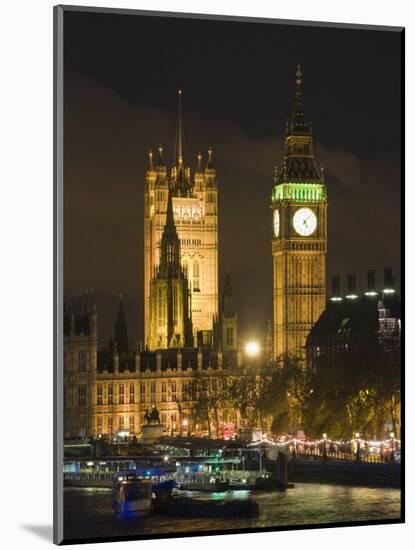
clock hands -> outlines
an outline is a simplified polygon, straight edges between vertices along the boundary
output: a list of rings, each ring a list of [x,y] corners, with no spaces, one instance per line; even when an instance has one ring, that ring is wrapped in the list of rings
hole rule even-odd
[[[307,224],[308,220],[312,217],[311,216],[310,214],[308,217],[303,220],[303,224],[307,227],[305,228],[308,228],[308,222]]]
[[[314,213],[307,208],[297,210],[294,216],[294,227],[298,234],[305,236],[309,235],[315,230],[316,226],[316,217]]]

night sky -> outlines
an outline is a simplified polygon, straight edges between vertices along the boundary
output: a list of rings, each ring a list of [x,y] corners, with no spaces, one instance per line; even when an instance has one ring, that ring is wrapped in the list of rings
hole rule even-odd
[[[123,293],[131,341],[143,339],[143,208],[144,184],[148,148],[163,144],[170,166],[174,147],[178,87],[183,89],[183,110],[186,150],[185,163],[193,168],[198,150],[205,154],[212,145],[219,186],[219,267],[221,288],[225,272],[230,274],[240,320],[241,338],[261,336],[272,311],[271,213],[270,200],[275,165],[281,166],[285,123],[294,102],[296,64],[300,61],[303,71],[305,107],[313,122],[317,165],[324,164],[329,203],[328,216],[328,275],[357,272],[360,290],[364,290],[367,269],[377,269],[377,284],[381,286],[384,265],[392,266],[399,286],[400,273],[401,35],[395,31],[348,30],[259,23],[224,22],[125,15],[66,12],[64,23],[65,66],[64,83],[64,244],[65,290],[68,295],[93,286],[97,300],[100,344],[105,345],[112,332],[119,293]]]

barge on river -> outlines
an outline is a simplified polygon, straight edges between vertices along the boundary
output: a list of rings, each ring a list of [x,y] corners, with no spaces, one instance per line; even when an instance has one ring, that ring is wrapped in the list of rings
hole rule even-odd
[[[166,505],[172,495],[173,490],[176,486],[175,475],[171,470],[160,468],[152,468],[148,470],[133,470],[119,471],[113,474],[112,486],[113,496],[112,507],[117,518],[125,518],[145,516],[156,510],[161,509]]]

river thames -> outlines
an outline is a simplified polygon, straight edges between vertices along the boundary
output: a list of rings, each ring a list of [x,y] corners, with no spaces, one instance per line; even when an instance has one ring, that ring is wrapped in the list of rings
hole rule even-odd
[[[127,536],[145,536],[172,533],[208,532],[212,530],[249,529],[345,522],[362,522],[374,520],[399,520],[401,511],[401,494],[400,489],[357,487],[333,485],[296,483],[294,488],[283,492],[263,492],[235,491],[227,493],[181,493],[182,495],[196,497],[200,499],[246,499],[250,497],[259,504],[259,516],[254,518],[212,519],[203,519],[172,517],[164,515],[153,515],[149,517],[119,520],[115,519],[111,507],[112,494],[110,489],[95,489],[65,488],[64,493],[64,539],[76,539]]]

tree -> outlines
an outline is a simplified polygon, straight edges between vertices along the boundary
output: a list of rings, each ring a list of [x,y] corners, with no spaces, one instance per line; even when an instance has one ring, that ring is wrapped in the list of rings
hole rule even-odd
[[[306,428],[309,434],[320,437],[323,432],[330,433],[332,437],[348,438],[356,432],[364,433],[368,437],[379,438],[385,436],[386,426],[390,425],[394,434],[399,434],[400,398],[400,341],[396,334],[391,333],[380,340],[377,331],[358,334],[346,344],[342,343],[322,349],[320,354],[312,359],[309,380],[309,385],[312,391],[306,398],[304,403]]]

